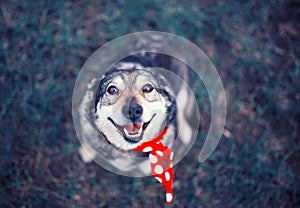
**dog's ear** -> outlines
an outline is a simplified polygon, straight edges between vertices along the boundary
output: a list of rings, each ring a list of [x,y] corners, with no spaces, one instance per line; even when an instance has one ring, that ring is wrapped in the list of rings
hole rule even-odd
[[[168,87],[169,86],[168,82],[163,74],[159,73],[158,76],[156,73],[155,76],[157,81],[158,81],[160,88],[162,88],[166,90],[168,92],[170,91]]]

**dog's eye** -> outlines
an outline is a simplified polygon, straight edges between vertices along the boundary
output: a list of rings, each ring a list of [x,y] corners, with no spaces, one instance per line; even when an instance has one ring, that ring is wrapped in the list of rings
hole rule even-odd
[[[143,86],[142,91],[142,92],[147,93],[149,93],[153,91],[153,86],[151,84],[147,84]]]
[[[108,86],[107,92],[112,95],[115,95],[119,93],[119,91],[117,87],[115,86],[110,86],[109,88]]]

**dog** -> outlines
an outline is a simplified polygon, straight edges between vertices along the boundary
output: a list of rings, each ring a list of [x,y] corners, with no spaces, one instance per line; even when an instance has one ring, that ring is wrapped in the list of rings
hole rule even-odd
[[[198,107],[193,100],[192,93],[188,86],[189,76],[187,66],[178,60],[162,54],[143,53],[129,56],[121,60],[107,71],[103,77],[92,79],[88,85],[86,92],[79,108],[80,122],[82,131],[81,138],[82,148],[78,151],[85,162],[89,162],[93,159],[105,168],[124,175],[141,176],[150,173],[149,165],[146,160],[149,153],[132,151],[133,149],[146,142],[150,141],[166,128],[169,128],[166,134],[161,141],[175,152],[175,163],[179,161],[186,153],[193,143],[194,133],[193,129],[198,128],[198,119],[199,115],[195,111]]]
[[[119,149],[127,151],[135,148],[144,142],[150,141],[157,135],[167,126],[172,129],[171,133],[175,135],[177,131],[176,118],[176,102],[170,91],[161,82],[162,78],[158,81],[152,72],[146,69],[129,68],[112,70],[99,84],[95,99],[95,106],[96,126],[103,134],[107,141]]]

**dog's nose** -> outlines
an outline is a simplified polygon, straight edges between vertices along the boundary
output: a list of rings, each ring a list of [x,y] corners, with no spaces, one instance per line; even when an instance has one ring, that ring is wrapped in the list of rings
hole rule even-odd
[[[143,109],[141,105],[140,107],[140,105],[135,102],[137,101],[132,100],[129,105],[130,106],[124,106],[122,110],[123,114],[129,119],[132,121],[138,121],[142,115],[143,113]]]

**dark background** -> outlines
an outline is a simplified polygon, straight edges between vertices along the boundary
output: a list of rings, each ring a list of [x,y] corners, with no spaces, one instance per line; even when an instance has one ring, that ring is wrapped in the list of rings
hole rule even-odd
[[[300,2],[291,0],[243,1],[209,0],[199,1],[135,1],[129,0],[99,1],[0,1],[0,154],[0,207],[165,207],[163,187],[151,177],[141,178],[132,178],[117,175],[106,170],[94,163],[84,164],[76,151],[80,145],[73,126],[71,111],[71,97],[76,78],[85,60],[99,47],[111,40],[125,34],[138,31],[155,30],[173,33],[188,39],[204,50],[214,63],[222,79],[227,96],[227,108],[228,112],[225,132],[216,150],[210,158],[202,164],[197,161],[202,142],[197,142],[187,156],[175,168],[175,179],[174,184],[175,200],[170,207],[300,207],[300,143],[299,139],[300,103]],[[209,106],[200,106],[202,127],[201,135],[208,130],[210,117]]]

